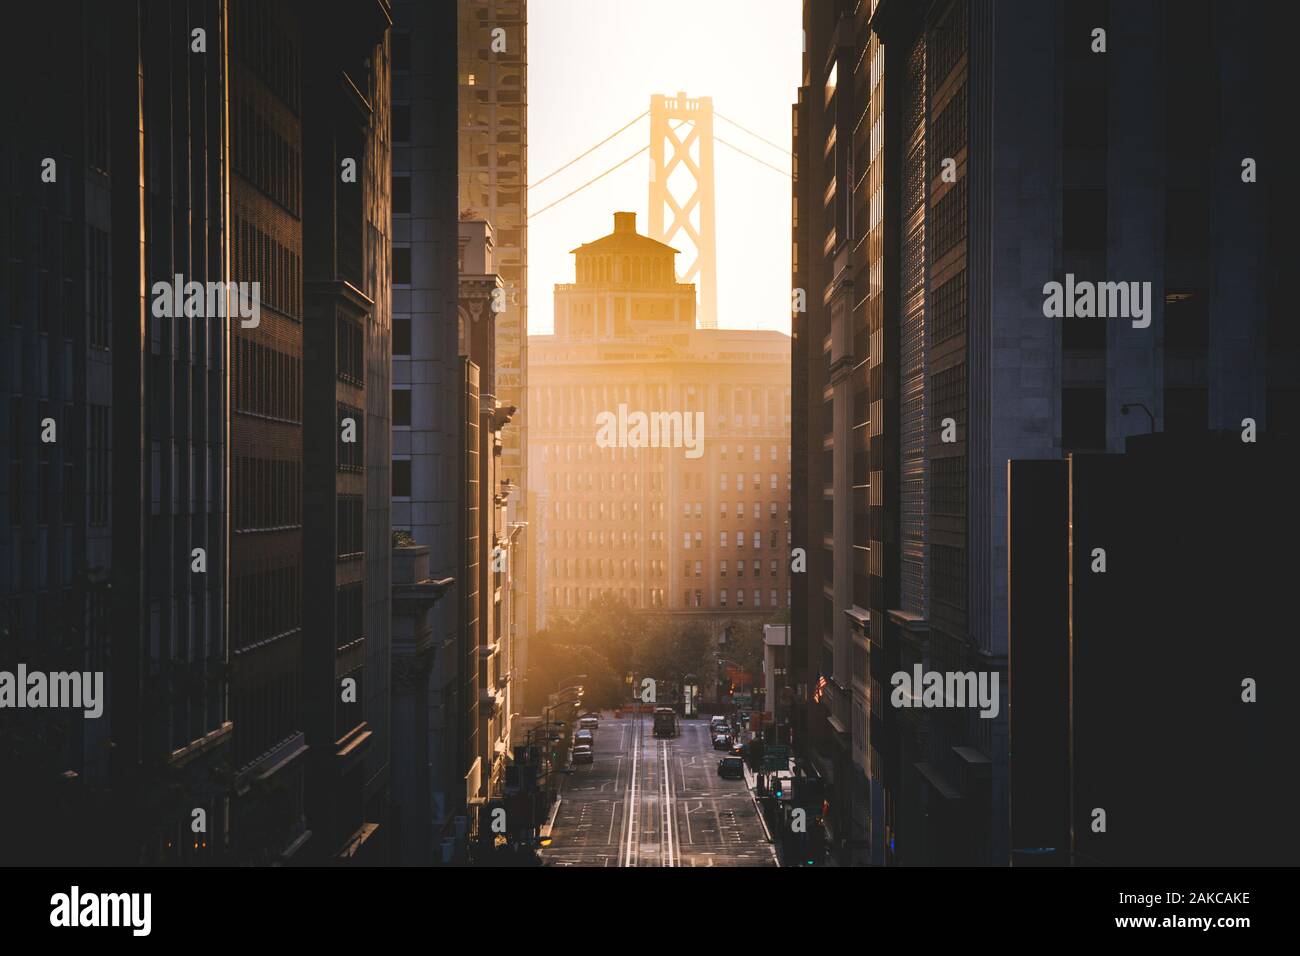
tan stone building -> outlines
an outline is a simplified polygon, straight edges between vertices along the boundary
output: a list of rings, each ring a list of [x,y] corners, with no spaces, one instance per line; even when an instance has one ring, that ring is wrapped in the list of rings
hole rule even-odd
[[[699,615],[721,622],[738,614],[772,614],[789,603],[790,339],[779,332],[695,328],[695,286],[675,281],[674,249],[636,233],[635,213],[615,213],[615,232],[574,250],[576,283],[555,286],[555,333],[530,337],[530,463],[543,621],[555,614],[574,614],[604,592],[622,598],[631,606]]]
[[[502,282],[501,309],[495,315],[495,366],[496,398],[519,409],[505,434],[500,463],[503,474],[517,490],[520,516],[527,515],[529,482],[526,470],[529,416],[525,396],[527,388],[527,300],[528,272],[527,225],[527,0],[458,0],[459,135],[458,140],[459,199],[461,212],[493,224],[495,270]],[[522,560],[514,572],[520,597],[515,623],[521,660],[526,662],[526,641],[530,629],[528,593],[531,548],[525,528],[518,539]]]

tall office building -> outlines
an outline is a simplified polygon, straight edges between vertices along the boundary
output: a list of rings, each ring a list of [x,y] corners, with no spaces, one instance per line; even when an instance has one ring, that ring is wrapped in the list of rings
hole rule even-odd
[[[532,474],[538,491],[535,528],[543,556],[539,577],[545,615],[576,614],[603,593],[616,596],[635,609],[653,609],[704,619],[719,628],[733,616],[771,615],[788,606],[790,554],[789,338],[776,332],[695,328],[695,287],[675,280],[673,248],[637,233],[634,213],[618,212],[613,233],[575,249],[575,283],[555,286],[555,333],[531,337]],[[646,417],[644,435],[636,437],[637,415]]]
[[[1247,172],[1276,153],[1277,134],[1245,91],[1269,84],[1268,58],[1250,54],[1241,17],[1213,4],[1006,3],[948,0],[804,5],[808,43],[798,116],[794,282],[808,293],[809,312],[796,316],[797,425],[814,426],[796,473],[795,499],[807,509],[795,521],[810,549],[828,541],[796,602],[794,639],[807,682],[826,676],[830,689],[806,709],[801,744],[833,781],[831,826],[845,862],[1009,862],[1007,706],[1007,461],[1122,450],[1127,437],[1146,430],[1176,432],[1235,427],[1247,416],[1276,429],[1296,417],[1296,339],[1280,320],[1278,265],[1286,255],[1270,199],[1281,187]],[[996,674],[1003,695],[996,718],[968,709],[892,708],[888,678],[917,664],[926,670]],[[1101,290],[1091,306],[1057,312],[1049,302],[1050,284]]]
[[[2,841],[12,862],[168,863],[210,858],[224,851],[226,791],[220,775],[232,746],[227,706],[227,548],[228,350],[230,321],[207,295],[199,307],[175,309],[172,282],[225,282],[230,276],[225,102],[227,51],[223,2],[185,6],[55,4],[14,13],[5,29],[3,142],[4,384],[8,405],[3,443],[8,461],[0,489],[9,530],[0,542],[0,590],[6,636],[0,669],[82,673],[86,693],[102,677],[96,714],[79,708],[4,710],[0,732],[7,738]],[[206,832],[193,832],[194,809],[204,810]],[[204,54],[190,52],[196,30],[207,40]]]
[[[231,3],[233,265],[237,280],[260,283],[262,311],[257,325],[236,329],[234,345],[236,374],[232,498],[236,502],[232,571],[233,716],[236,728],[234,843],[240,859],[342,859],[383,857],[382,841],[371,840],[387,816],[390,603],[389,478],[389,132],[387,28],[392,19],[384,1],[337,8],[348,29],[320,25],[293,2],[239,2]]]
[[[394,633],[394,802],[402,820],[401,861],[415,864],[443,860],[443,842],[453,830],[457,794],[463,799],[465,769],[458,770],[455,706],[461,619],[456,592],[462,530],[459,488],[464,437],[458,410],[465,384],[458,348],[458,249],[456,12],[453,4],[395,3],[392,42],[393,90],[393,154],[392,207],[393,248],[392,521],[394,532],[408,532],[414,544],[428,549],[424,577],[451,589],[422,612],[428,636],[408,643]],[[394,581],[395,586],[410,590],[416,583]]]
[[[462,214],[489,222],[493,226],[495,270],[502,280],[501,310],[496,315],[496,363],[497,399],[519,409],[505,436],[501,459],[505,477],[517,491],[517,507],[523,516],[529,513],[528,449],[530,416],[528,406],[528,285],[527,19],[527,0],[458,0],[459,112],[459,199]],[[533,577],[537,551],[526,528],[521,539],[524,561],[515,571],[518,592],[525,597],[534,596]],[[521,657],[526,660],[527,639],[534,614],[532,604],[521,599],[517,626]]]
[[[233,829],[237,857],[293,860],[308,834],[305,801],[306,730],[303,703],[304,634],[303,629],[303,270],[302,26],[296,5],[233,0],[231,7],[231,189],[233,274],[236,281],[260,283],[261,307],[257,326],[235,324],[231,484],[233,513],[231,612],[231,657],[239,673],[231,692],[235,726]]]
[[[304,525],[303,625],[316,644],[306,656],[303,677],[308,747],[308,819],[324,858],[368,861],[386,859],[389,794],[391,581],[391,286],[394,263],[391,257],[389,7],[385,0],[339,8],[350,17],[348,24],[308,17],[304,20],[303,103],[304,509],[312,518]]]

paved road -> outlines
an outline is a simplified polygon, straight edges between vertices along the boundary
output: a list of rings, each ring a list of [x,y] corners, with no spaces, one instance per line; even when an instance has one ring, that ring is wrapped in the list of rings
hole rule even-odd
[[[680,737],[663,741],[652,736],[650,714],[640,718],[602,718],[596,734],[593,764],[576,766],[574,773],[563,779],[560,803],[552,824],[552,845],[541,852],[547,866],[776,866],[776,857],[744,780],[718,778],[716,768],[720,754],[712,749],[706,720],[682,721]]]

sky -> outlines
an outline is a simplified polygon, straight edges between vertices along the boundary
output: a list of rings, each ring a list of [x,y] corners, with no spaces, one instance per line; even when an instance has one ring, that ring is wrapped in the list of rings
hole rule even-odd
[[[712,96],[715,110],[784,149],[775,148],[715,118],[715,188],[719,327],[790,331],[790,178],[716,142],[724,139],[788,173],[791,114],[802,70],[800,0],[529,0],[528,107],[529,183],[536,183],[649,108],[651,93]],[[615,210],[636,211],[638,232],[647,232],[649,159],[647,152],[548,211],[538,211],[649,143],[648,116],[585,158],[529,191],[529,332],[549,333],[553,326],[553,285],[573,281],[573,248],[612,232]],[[689,253],[679,257],[679,268],[694,257]]]

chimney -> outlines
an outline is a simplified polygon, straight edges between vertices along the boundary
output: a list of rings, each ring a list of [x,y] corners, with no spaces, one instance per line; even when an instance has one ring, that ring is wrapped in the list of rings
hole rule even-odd
[[[614,212],[614,232],[618,234],[626,233],[631,234],[636,234],[636,212]]]

